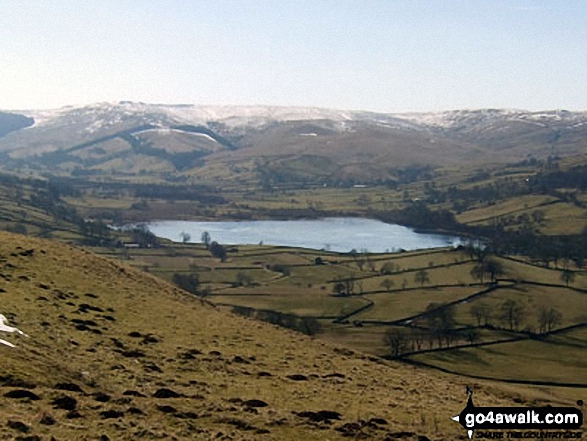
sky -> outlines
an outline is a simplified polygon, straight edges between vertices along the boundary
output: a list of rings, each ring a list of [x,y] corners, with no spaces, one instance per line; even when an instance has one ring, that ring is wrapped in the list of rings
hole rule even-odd
[[[175,104],[308,106],[389,112],[429,111],[481,108],[552,109],[587,110],[587,1],[580,0],[0,0],[0,109],[37,109],[122,100]]]

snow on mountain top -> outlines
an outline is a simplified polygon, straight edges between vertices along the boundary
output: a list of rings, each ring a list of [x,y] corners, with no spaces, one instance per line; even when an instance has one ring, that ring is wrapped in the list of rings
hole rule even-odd
[[[165,122],[179,124],[204,124],[211,121],[222,122],[229,126],[260,126],[273,121],[285,121],[318,120],[325,119],[341,122],[353,120],[358,112],[344,111],[311,107],[259,106],[215,106],[150,104],[130,102],[111,103],[107,102],[78,107],[67,106],[58,109],[42,110],[25,110],[16,112],[35,118],[35,126],[43,126],[49,124],[69,123],[83,119],[99,126],[108,124],[104,119],[122,119],[130,117],[145,116],[150,123]]]
[[[268,121],[285,121],[326,119],[340,121],[347,121],[353,119],[353,112],[309,107],[289,107],[267,106],[164,106],[167,111],[178,118],[190,121],[220,121],[237,123],[237,119],[243,124],[251,124]]]
[[[478,123],[484,123],[502,120],[508,121],[545,122],[565,121],[573,122],[579,120],[587,119],[587,112],[571,112],[563,110],[557,110],[533,112],[515,109],[478,109],[476,110],[457,110],[437,112],[414,113],[398,114],[396,116],[424,126],[440,128],[447,128]]]
[[[181,104],[173,105],[123,101],[98,103],[77,107],[69,106],[52,110],[33,110],[17,112],[35,118],[35,126],[43,126],[49,124],[65,124],[77,121],[92,124],[96,128],[132,117],[144,118],[144,122],[157,125],[178,124],[205,124],[212,121],[223,123],[230,127],[249,126],[259,127],[275,121],[280,122],[314,120],[331,120],[343,124],[353,121],[366,121],[382,125],[404,128],[422,129],[429,128],[446,128],[504,120],[514,120],[540,123],[545,122],[566,121],[570,123],[577,123],[587,119],[587,112],[570,112],[562,110],[531,112],[523,110],[509,109],[456,110],[436,112],[399,113],[378,113],[374,112],[341,110],[311,107],[263,106],[240,106],[218,105],[214,106]]]

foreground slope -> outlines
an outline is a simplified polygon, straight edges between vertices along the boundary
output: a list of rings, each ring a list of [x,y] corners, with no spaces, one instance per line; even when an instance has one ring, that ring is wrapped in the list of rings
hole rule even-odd
[[[344,435],[375,439],[444,440],[464,438],[464,431],[448,418],[461,411],[465,398],[465,380],[374,359],[265,324],[224,313],[160,280],[114,262],[62,244],[0,233],[0,312],[30,337],[7,334],[0,336],[17,345],[14,349],[0,344],[0,440],[20,436],[37,436],[41,439],[188,439],[344,439]],[[493,386],[476,384],[477,405],[511,404],[513,396]]]

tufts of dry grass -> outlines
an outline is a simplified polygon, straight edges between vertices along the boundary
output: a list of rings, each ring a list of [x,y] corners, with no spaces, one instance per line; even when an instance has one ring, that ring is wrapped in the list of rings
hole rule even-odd
[[[160,280],[129,267],[62,244],[0,233],[0,283],[2,303],[0,311],[31,337],[7,336],[17,348],[2,347],[0,363],[0,424],[3,439],[14,438],[22,429],[43,439],[98,439],[103,435],[113,439],[266,439],[271,440],[344,439],[345,430],[355,427],[351,436],[378,439],[404,431],[431,439],[450,440],[464,436],[459,426],[447,418],[463,409],[466,381],[430,371],[384,361],[265,324],[228,314]],[[475,381],[478,405],[509,404],[515,393]],[[10,398],[5,395],[15,390],[29,391],[28,398]],[[377,424],[362,424],[372,418],[386,420]]]

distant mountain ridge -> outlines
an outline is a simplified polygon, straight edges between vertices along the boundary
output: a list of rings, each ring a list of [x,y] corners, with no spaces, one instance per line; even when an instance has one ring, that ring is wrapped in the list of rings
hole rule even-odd
[[[95,173],[160,173],[187,172],[209,166],[215,170],[224,169],[223,174],[240,164],[255,163],[248,168],[256,174],[260,163],[283,174],[285,179],[321,177],[325,179],[334,174],[343,177],[389,179],[398,168],[416,166],[453,166],[478,162],[510,162],[532,157],[565,156],[583,152],[587,146],[587,113],[558,110],[535,112],[505,109],[462,110],[403,114],[327,109],[311,107],[247,106],[216,106],[149,104],[124,101],[50,110],[34,110],[18,112],[29,122],[0,137],[0,152],[16,163],[25,163],[47,169],[65,171],[80,170]]]
[[[402,113],[344,110],[315,107],[283,106],[239,106],[217,105],[167,104],[148,104],[140,102],[121,101],[97,103],[79,107],[67,106],[58,109],[42,110],[24,110],[15,112],[34,118],[36,125],[41,125],[62,122],[64,118],[71,120],[82,118],[94,118],[102,116],[114,116],[114,120],[131,114],[158,119],[162,122],[169,121],[196,123],[221,122],[229,126],[268,124],[272,122],[328,120],[341,122],[356,121],[368,121],[384,123],[396,123],[398,127],[423,128],[453,128],[493,121],[523,121],[540,126],[556,123],[574,125],[587,123],[587,111],[574,111],[559,110],[532,111],[513,109],[468,109],[431,112],[410,112]]]

